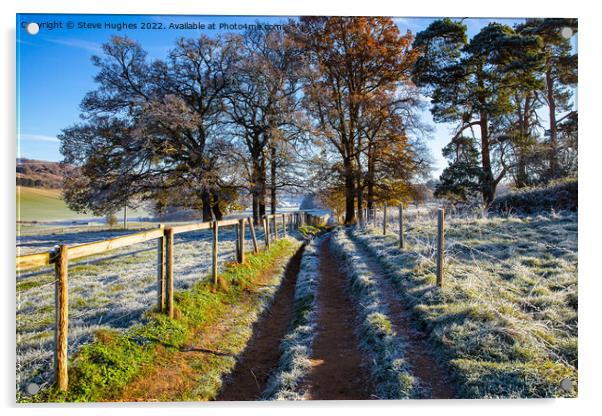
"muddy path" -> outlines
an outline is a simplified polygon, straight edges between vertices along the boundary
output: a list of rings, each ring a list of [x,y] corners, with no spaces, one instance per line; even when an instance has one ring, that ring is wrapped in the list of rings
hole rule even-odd
[[[362,361],[362,356],[358,346],[358,340],[355,331],[356,314],[348,290],[348,279],[337,263],[336,257],[330,248],[330,236],[326,236],[319,246],[319,256],[320,260],[319,269],[317,332],[313,345],[312,366],[306,381],[308,388],[305,399],[314,400],[364,400],[373,398],[372,394],[373,388],[368,371]]]
[[[285,335],[293,312],[293,302],[296,282],[304,249],[303,245],[290,260],[286,267],[281,285],[276,294],[270,307],[253,326],[253,335],[248,345],[240,357],[233,371],[227,378],[216,400],[221,401],[248,401],[259,400],[266,387],[271,372],[278,364],[280,356],[280,342]]]
[[[412,324],[411,312],[403,301],[382,267],[361,245],[350,239],[355,249],[365,261],[381,288],[389,311],[389,317],[396,333],[406,341],[407,345],[406,349],[407,359],[412,369],[413,374],[420,379],[422,385],[430,391],[430,398],[437,399],[447,399],[454,398],[456,393],[447,371],[441,366],[430,352],[433,348],[428,345],[427,334],[414,328]]]

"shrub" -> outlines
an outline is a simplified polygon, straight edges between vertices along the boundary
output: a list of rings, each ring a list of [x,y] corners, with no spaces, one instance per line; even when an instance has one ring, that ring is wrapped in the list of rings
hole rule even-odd
[[[496,198],[490,208],[492,212],[506,213],[511,212],[522,214],[534,213],[553,210],[558,211],[562,210],[577,211],[578,201],[578,180],[575,178],[565,178],[560,180],[554,181],[545,186],[525,188],[511,192],[509,194]]]
[[[110,226],[110,227],[114,227],[117,226],[118,222],[118,218],[117,217],[114,213],[111,213],[106,215],[105,220],[106,224]]]

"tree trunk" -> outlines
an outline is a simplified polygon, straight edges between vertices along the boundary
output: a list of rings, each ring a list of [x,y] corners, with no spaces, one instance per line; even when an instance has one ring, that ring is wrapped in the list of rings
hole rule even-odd
[[[258,196],[255,189],[253,190],[252,201],[252,212],[253,224],[258,226],[259,222],[259,205]]]
[[[517,168],[516,177],[516,184],[517,188],[521,188],[527,186],[529,182],[526,163],[526,156],[528,149],[528,142],[530,133],[529,124],[529,119],[531,110],[530,105],[530,98],[528,94],[524,101],[524,109],[521,108],[521,102],[517,99],[518,104],[517,115],[519,127],[519,134],[518,141],[516,145]]]
[[[345,224],[353,224],[356,222],[355,211],[355,177],[353,169],[352,162],[349,158],[344,160],[345,172],[344,170],[345,179]]]
[[[517,167],[516,188],[522,188],[528,186],[528,178],[526,166],[524,150],[519,147],[517,157]]]
[[[252,199],[252,210],[253,224],[258,225],[261,217],[259,212],[261,187],[260,162],[259,157],[256,153],[252,153],[252,170],[251,179],[252,185],[251,189]]]
[[[220,200],[218,195],[214,193],[213,196],[213,200],[212,209],[215,220],[219,221],[223,219],[223,214],[219,205]]]
[[[361,162],[362,148],[362,139],[360,135],[357,140],[357,146],[355,154],[356,168],[357,172],[356,177],[356,186],[357,208],[357,218],[361,224],[362,223],[363,213],[363,190],[364,190],[362,178],[362,166]]]
[[[488,118],[487,114],[483,112],[480,116],[481,144],[482,150],[482,168],[483,172],[482,179],[482,195],[485,208],[489,208],[495,197],[496,184],[493,175],[490,153],[490,140],[488,128]]]
[[[259,215],[261,219],[266,213],[266,166],[265,155],[263,155],[260,164],[260,168],[258,180],[259,192],[259,202],[258,200],[259,208]]]
[[[356,187],[357,203],[357,215],[361,223],[363,216],[363,188],[362,184],[361,175],[360,176],[358,172]]]
[[[202,205],[202,211],[203,221],[205,222],[212,221],[213,219],[211,205],[211,196],[208,190],[203,190],[201,195]]]
[[[549,153],[549,179],[555,179],[558,175],[557,146],[558,148],[557,139],[556,105],[555,103],[554,90],[554,83],[551,66],[546,72],[546,80],[547,98],[549,110],[550,128]]]
[[[369,211],[368,217],[372,216],[370,213],[374,206],[374,161],[374,153],[371,145],[368,150],[368,168],[366,180],[367,192],[367,207]]]
[[[276,212],[276,171],[276,149],[272,145],[271,149],[270,168],[271,181],[270,184],[270,202],[271,214],[275,214]]]

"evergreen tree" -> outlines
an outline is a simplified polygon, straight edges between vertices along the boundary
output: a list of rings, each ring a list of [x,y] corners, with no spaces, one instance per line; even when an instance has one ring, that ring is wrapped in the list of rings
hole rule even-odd
[[[459,124],[452,143],[468,130],[478,129],[478,134],[472,134],[476,148],[480,149],[480,186],[485,206],[489,206],[495,197],[497,186],[509,171],[499,142],[492,132],[492,122],[497,118],[512,111],[510,98],[516,90],[537,82],[532,73],[542,65],[541,40],[538,36],[518,33],[508,26],[491,22],[468,42],[465,24],[447,18],[433,22],[426,30],[417,34],[414,46],[421,54],[413,70],[413,81],[431,97],[431,111],[436,122],[450,122]]]
[[[445,198],[455,202],[467,202],[477,198],[481,189],[481,178],[482,172],[479,166],[479,154],[471,138],[461,136],[457,138],[451,143],[444,147],[443,154],[449,161],[449,166],[444,169],[435,188],[434,196],[438,198]]]
[[[578,29],[577,19],[557,18],[548,18],[544,19],[529,19],[523,24],[518,26],[517,30],[521,33],[530,36],[539,36],[542,40],[542,51],[545,57],[543,70],[545,82],[542,97],[548,107],[549,127],[549,139],[547,145],[548,172],[545,180],[551,180],[566,175],[566,170],[559,166],[560,149],[559,138],[559,125],[565,117],[558,119],[558,114],[572,110],[572,98],[573,94],[572,87],[577,84],[577,72],[578,58],[577,54],[572,52],[570,38]]]

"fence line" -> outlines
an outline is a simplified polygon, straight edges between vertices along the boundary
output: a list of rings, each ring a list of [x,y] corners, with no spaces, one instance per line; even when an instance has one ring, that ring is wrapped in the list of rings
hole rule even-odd
[[[430,208],[426,214],[428,218],[433,219],[433,213],[437,212],[437,227],[434,234],[426,231],[420,232],[428,241],[410,235],[406,235],[409,231],[413,231],[416,227],[406,227],[403,208],[400,204],[398,221],[399,241],[399,248],[403,250],[404,239],[407,238],[428,248],[432,249],[435,258],[429,258],[418,252],[419,256],[433,263],[437,268],[437,285],[442,287],[445,268],[444,262],[445,258],[444,217],[444,212],[443,208]],[[460,247],[468,250],[473,253],[486,257],[498,263],[502,263],[515,266],[509,259],[503,259],[499,258],[479,249],[460,242],[453,238],[448,238],[449,249]],[[548,249],[555,249],[563,252],[567,254],[575,255],[576,251],[559,246],[539,241],[529,241],[532,243]],[[365,208],[366,219],[372,219],[372,229],[378,228],[377,217],[377,207],[369,210]],[[386,235],[387,225],[390,219],[387,214],[387,206],[383,203],[381,220],[383,221],[382,232]],[[494,234],[508,239],[514,242],[522,242],[522,241],[510,235],[496,231],[485,231],[486,234]],[[541,278],[542,276],[527,269],[522,270],[533,277]],[[448,233],[453,236],[453,229]],[[367,221],[362,227],[366,227]],[[466,217],[460,217],[461,220]]]
[[[68,389],[68,324],[69,320],[68,271],[70,261],[157,239],[157,310],[173,318],[174,312],[173,296],[174,288],[174,235],[182,233],[212,229],[213,233],[212,273],[213,281],[217,284],[218,244],[219,227],[235,226],[237,233],[236,261],[242,264],[245,260],[244,230],[246,220],[251,231],[254,254],[259,252],[254,226],[251,216],[241,218],[181,225],[169,227],[160,224],[158,228],[105,240],[75,245],[61,245],[50,251],[25,255],[16,257],[16,267],[17,273],[43,266],[54,265],[56,280],[45,285],[55,284],[55,351],[54,355],[55,373],[55,381],[58,388],[64,391]],[[262,219],[267,249],[270,245],[270,219],[273,223],[274,240],[278,238],[278,218],[282,220],[282,238],[286,237],[287,220],[290,225],[290,231],[305,224],[317,225],[322,218],[304,211],[265,215]]]

